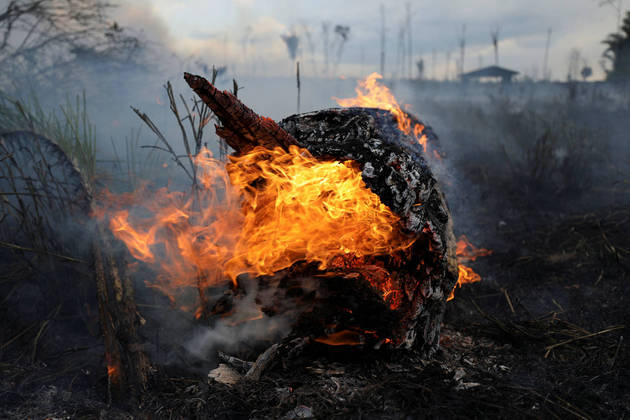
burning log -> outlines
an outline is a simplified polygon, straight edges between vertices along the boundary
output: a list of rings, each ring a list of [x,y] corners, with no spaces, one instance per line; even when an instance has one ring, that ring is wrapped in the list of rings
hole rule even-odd
[[[314,264],[308,257],[293,261],[291,266],[273,273],[260,272],[259,279],[263,288],[271,284],[283,286],[288,292],[279,295],[273,306],[262,309],[270,314],[277,312],[292,285],[297,286],[300,302],[309,304],[309,310],[302,313],[292,336],[308,334],[321,343],[335,345],[371,344],[377,346],[389,343],[398,347],[416,347],[427,356],[437,350],[441,322],[446,300],[457,280],[458,272],[451,218],[442,193],[427,163],[422,147],[413,139],[399,129],[395,115],[387,111],[363,108],[333,109],[289,117],[277,124],[266,118],[258,116],[228,92],[221,92],[201,77],[186,74],[185,79],[206,104],[216,113],[222,125],[217,127],[217,132],[240,156],[233,161],[237,166],[254,153],[254,165],[259,165],[266,159],[277,160],[277,155],[310,156],[321,163],[343,161],[350,168],[353,164],[359,170],[364,183],[397,218],[389,220],[388,238],[397,246],[377,248],[373,251],[345,252],[340,248],[336,257],[325,263]],[[252,195],[265,188],[266,180],[254,177],[247,180]],[[308,293],[298,285],[304,277],[317,279],[316,292]],[[422,124],[423,135],[432,135]],[[333,236],[343,232],[329,232]]]

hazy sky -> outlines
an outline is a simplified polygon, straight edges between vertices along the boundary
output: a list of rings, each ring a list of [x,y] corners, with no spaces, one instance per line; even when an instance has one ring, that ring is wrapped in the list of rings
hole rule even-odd
[[[549,57],[549,66],[553,79],[566,79],[570,51],[575,48],[579,51],[585,63],[593,67],[594,79],[604,76],[599,63],[604,47],[601,41],[616,29],[617,17],[614,8],[599,6],[600,0],[446,0],[439,1],[325,0],[122,0],[116,18],[124,25],[142,28],[147,35],[182,55],[196,55],[209,64],[221,65],[226,63],[235,74],[290,75],[294,70],[281,36],[296,33],[300,38],[299,58],[304,74],[322,74],[324,69],[324,42],[322,22],[331,23],[329,41],[333,43],[328,74],[339,76],[360,76],[379,70],[380,42],[380,4],[385,5],[386,27],[386,77],[399,70],[397,58],[400,31],[406,16],[406,4],[410,2],[413,62],[424,58],[426,75],[443,78],[447,71],[447,56],[450,52],[450,77],[455,75],[455,62],[460,56],[459,41],[464,23],[466,27],[465,71],[495,63],[490,31],[499,27],[499,64],[537,78],[542,75],[544,54],[548,28],[552,30]],[[334,69],[339,43],[332,29],[337,24],[350,26],[349,40],[342,47],[338,68]],[[630,7],[630,0],[622,0],[625,11]]]

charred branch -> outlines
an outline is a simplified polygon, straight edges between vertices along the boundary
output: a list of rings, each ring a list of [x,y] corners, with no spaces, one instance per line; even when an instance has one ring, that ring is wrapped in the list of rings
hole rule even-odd
[[[246,106],[233,94],[227,91],[221,91],[217,89],[207,80],[203,77],[185,73],[184,78],[189,85],[218,118],[222,125],[216,125],[216,132],[222,138],[235,150],[237,154],[241,154],[257,146],[261,146],[271,149],[278,147],[288,150],[288,146],[297,144],[296,140],[289,134],[280,128],[276,122],[271,119],[259,116]]]
[[[105,359],[107,367],[108,382],[111,399],[121,402],[130,402],[139,397],[140,393],[146,389],[150,364],[142,348],[137,329],[143,320],[136,308],[131,280],[127,273],[125,260],[122,255],[115,255],[112,244],[113,238],[108,230],[98,227],[99,235],[94,241],[92,246],[94,262],[94,272],[97,289],[98,305],[105,347]]]

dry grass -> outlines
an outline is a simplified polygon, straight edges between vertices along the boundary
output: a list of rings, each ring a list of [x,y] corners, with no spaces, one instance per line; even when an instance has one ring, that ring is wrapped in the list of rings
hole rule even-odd
[[[45,110],[34,93],[24,99],[14,99],[0,92],[0,133],[25,130],[38,134],[51,140],[57,144],[80,169],[85,178],[90,184],[94,181],[96,174],[96,130],[89,118],[85,93],[78,95],[73,99],[68,97],[65,104],[60,104],[58,110]]]

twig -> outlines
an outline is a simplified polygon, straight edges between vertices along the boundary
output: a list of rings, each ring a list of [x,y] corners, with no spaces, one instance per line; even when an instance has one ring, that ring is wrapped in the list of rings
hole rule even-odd
[[[611,364],[611,369],[614,368],[620,348],[623,342],[624,336],[620,336],[618,344]]]
[[[170,81],[168,81],[165,87],[169,101],[170,105],[170,109],[175,116],[182,135],[183,142],[187,155],[191,168],[192,174],[192,178],[193,186],[195,186],[197,181],[196,176],[197,168],[191,152],[187,134],[185,128],[182,123],[182,119],[180,116],[173,90]],[[185,101],[182,95],[180,95],[181,99],[184,103],[186,105]],[[191,123],[194,124],[194,121],[191,120]],[[190,118],[190,113],[188,115]]]
[[[47,251],[40,250],[32,248],[29,248],[18,245],[0,241],[0,246],[17,250],[27,252],[31,252],[51,256],[70,262],[85,264],[89,264],[86,261],[58,254]]]
[[[274,361],[279,349],[279,344],[275,343],[270,347],[258,357],[256,361],[252,366],[246,373],[245,377],[256,381],[259,380],[263,372],[268,368],[272,361]]]
[[[174,161],[180,166],[192,181],[195,179],[193,176],[181,161],[176,153],[157,126],[153,122],[148,115],[135,108],[132,106],[131,108],[147,125],[154,133],[162,143],[166,146],[166,150],[174,157]]]
[[[228,355],[222,351],[218,351],[218,358],[222,361],[241,373],[245,373],[251,369],[254,364],[253,362],[246,361],[233,356]]]
[[[625,328],[625,325],[620,325],[618,326],[610,327],[595,333],[588,334],[570,339],[565,341],[548,346],[545,348],[546,352],[544,357],[547,358],[552,350],[558,347],[580,340],[600,335],[617,330]]]
[[[240,89],[236,80],[237,79],[233,79],[233,93],[235,97],[238,97],[238,92]]]
[[[513,305],[509,295],[506,289],[504,288],[499,289],[502,291],[504,295],[512,313],[514,314],[516,313]]]
[[[549,399],[549,395],[544,396],[533,389],[528,387],[516,386],[510,386],[510,388],[527,392],[535,396],[544,400],[544,401],[559,407],[568,412],[581,419],[586,420],[590,419],[590,417],[580,409],[571,404],[559,397],[555,396],[562,404],[556,401]]]
[[[24,329],[19,333],[11,339],[5,343],[0,346],[0,350],[4,349],[5,348],[20,337],[32,329],[37,325],[35,324]]]
[[[34,339],[33,348],[31,355],[31,361],[34,363],[37,350],[38,341],[49,323],[51,319],[55,318],[59,312],[61,308],[61,304],[59,304],[54,311],[51,316],[50,316],[43,322]]]
[[[475,307],[481,316],[496,324],[503,332],[511,336],[515,335],[514,331],[510,330],[507,325],[502,322],[498,319],[484,312],[478,305],[475,300],[471,299],[471,302]],[[527,337],[537,340],[541,338],[531,334],[527,331],[521,327],[512,323],[510,326],[519,333]]]

